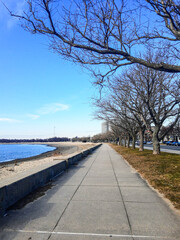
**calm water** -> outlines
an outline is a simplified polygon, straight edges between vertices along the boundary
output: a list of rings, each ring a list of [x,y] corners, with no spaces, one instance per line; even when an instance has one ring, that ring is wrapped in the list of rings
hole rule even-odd
[[[49,146],[46,145],[24,144],[0,144],[0,162],[4,162],[16,159],[25,158],[35,156],[44,153],[48,151],[51,151],[57,148]]]

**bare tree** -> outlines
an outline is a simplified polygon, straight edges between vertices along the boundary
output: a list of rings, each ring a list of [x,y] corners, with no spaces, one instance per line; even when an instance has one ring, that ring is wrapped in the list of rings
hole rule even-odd
[[[180,40],[180,1],[166,0],[146,0],[146,2],[150,4],[153,12],[155,11],[156,13],[162,20],[165,24],[166,28],[171,32],[174,37],[172,40]],[[156,32],[156,37],[162,37],[162,36],[167,39],[169,39],[169,37],[166,33],[161,35],[158,34],[158,32]]]
[[[129,148],[130,146],[130,134],[126,131],[120,127],[116,125],[112,125],[111,123],[111,130],[116,138],[117,140],[116,139],[116,144],[124,146]]]
[[[147,107],[137,92],[133,87],[130,81],[127,80],[126,74],[122,73],[119,77],[117,77],[110,81],[109,86],[110,84],[111,93],[111,97],[115,103],[116,102],[119,105],[123,106],[130,111],[134,122],[138,127],[140,142],[139,151],[143,151],[144,149],[144,133],[146,129],[150,129],[150,126],[152,121],[148,111]]]
[[[49,37],[51,48],[65,58],[72,61],[77,62],[87,67],[94,66],[91,70],[95,71],[98,78],[97,83],[102,84],[103,80],[122,66],[130,65],[136,63],[156,70],[168,72],[180,72],[180,66],[178,65],[180,58],[179,43],[180,45],[180,4],[179,0],[147,0],[129,1],[123,0],[119,1],[111,0],[66,0],[64,4],[59,0],[27,0],[27,4],[23,15],[20,16],[13,12],[9,11],[12,16],[19,18],[22,22],[24,29],[34,34],[38,33]],[[163,55],[166,55],[166,60],[162,62],[149,62],[142,56],[147,44],[150,49],[161,48]],[[96,66],[105,65],[104,71],[97,72]]]
[[[171,131],[171,135],[175,141],[179,141],[180,139],[180,118],[179,120],[176,124]]]
[[[97,134],[92,137],[92,141],[95,142],[112,142],[116,140],[116,137],[113,132],[109,131],[110,132],[99,134]]]
[[[151,130],[153,134],[153,154],[160,154],[160,145],[159,143],[164,137],[173,127],[179,119],[180,115],[180,83],[179,79],[175,78],[170,78],[169,74],[162,72],[158,72],[151,69],[146,68],[143,66],[138,65],[126,74],[126,81],[129,81],[134,92],[135,90],[140,99],[146,106],[152,121],[153,127]],[[169,124],[169,125],[166,131],[160,131],[164,124]],[[148,125],[150,123],[146,123],[146,119],[142,116],[143,121]]]
[[[113,118],[113,124],[125,129],[133,138],[135,129],[139,129],[140,143],[140,151],[143,150],[144,133],[145,129],[152,133],[153,139],[153,154],[160,154],[160,145],[159,143],[170,130],[174,127],[180,116],[180,82],[177,76],[164,72],[157,71],[145,67],[141,65],[136,65],[117,77],[109,81],[109,89],[110,93],[108,99],[106,95],[106,100],[101,102],[97,105],[100,109],[98,117],[107,116],[110,122]],[[159,55],[153,56],[149,51],[145,59],[150,62],[154,60],[158,62],[163,58]],[[164,125],[168,125],[168,128],[164,128]]]
[[[97,119],[101,119],[105,120],[109,122],[112,128],[116,128],[114,130],[118,129],[120,142],[120,144],[124,137],[124,145],[126,145],[126,138],[130,135],[132,139],[132,148],[135,148],[135,144],[136,138],[138,131],[138,127],[139,127],[135,120],[133,115],[125,106],[121,105],[121,101],[116,101],[111,94],[108,98],[99,100],[94,103],[96,105],[97,109],[97,110],[94,114]]]
[[[163,132],[160,134],[164,134],[162,133],[166,132],[166,136],[165,134],[166,140],[170,140],[179,141],[180,139],[180,118],[175,125],[174,124],[173,128],[170,126],[169,125],[163,128],[162,128],[161,132]],[[170,128],[170,129],[168,132],[167,129],[168,129]]]

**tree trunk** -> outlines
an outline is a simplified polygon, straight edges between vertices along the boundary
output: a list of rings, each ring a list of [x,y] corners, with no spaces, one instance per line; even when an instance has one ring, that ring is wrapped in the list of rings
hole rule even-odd
[[[140,129],[139,132],[140,142],[139,151],[144,151],[144,130]]]
[[[134,136],[132,136],[132,149],[135,149],[135,143],[136,137]]]
[[[118,138],[118,145],[120,145],[120,135]]]
[[[160,154],[160,145],[158,137],[158,133],[159,131],[158,127],[155,126],[153,133],[152,142],[153,140],[153,154],[155,155]]]
[[[127,137],[125,135],[124,141],[124,145],[126,148],[127,144]]]
[[[131,147],[130,146],[130,135],[128,135],[127,142],[127,148]]]
[[[123,146],[122,141],[122,137],[120,135],[119,140],[119,145],[122,146]]]

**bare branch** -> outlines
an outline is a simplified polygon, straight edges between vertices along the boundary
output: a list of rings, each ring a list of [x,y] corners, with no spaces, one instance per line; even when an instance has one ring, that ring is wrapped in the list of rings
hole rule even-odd
[[[106,74],[102,74],[103,80],[107,79],[109,75],[124,66],[138,63],[148,68],[164,72],[176,73],[180,72],[179,60],[180,58],[179,46],[180,42],[179,21],[179,8],[175,1],[171,0],[158,1],[152,0],[146,0],[146,4],[142,5],[138,2],[133,6],[128,2],[122,0],[118,2],[111,0],[107,0],[103,1],[95,0],[82,1],[78,0],[68,1],[62,7],[59,0],[27,0],[28,10],[21,16],[12,12],[6,7],[11,16],[21,19],[24,27],[29,32],[43,34],[48,36],[51,42],[50,44],[51,48],[67,59],[77,62],[83,65],[99,65],[103,64],[109,68]],[[162,47],[166,53],[167,60],[160,62],[154,61],[150,62],[145,59],[142,54],[137,54],[137,50],[143,52],[147,45],[153,50]],[[159,18],[164,25],[157,26],[157,22]],[[147,9],[151,15],[151,19],[147,19],[149,14],[145,15]]]

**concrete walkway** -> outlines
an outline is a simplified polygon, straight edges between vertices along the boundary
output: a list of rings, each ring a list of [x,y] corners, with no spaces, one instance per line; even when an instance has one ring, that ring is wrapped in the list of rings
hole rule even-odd
[[[105,240],[109,239],[130,240],[166,240],[180,239],[180,217],[174,213],[154,191],[150,189],[147,185],[127,164],[114,150],[107,145],[102,146],[78,164],[74,166],[56,180],[53,187],[47,191],[44,196],[27,205],[23,209],[9,211],[7,215],[0,220],[0,239],[3,240],[60,240]]]

